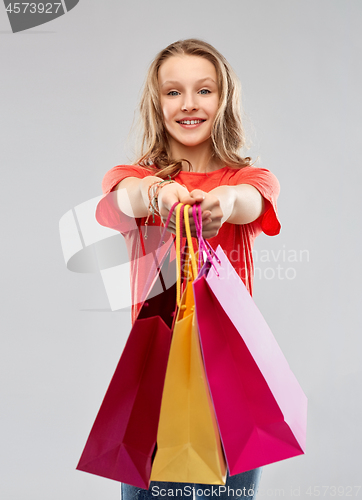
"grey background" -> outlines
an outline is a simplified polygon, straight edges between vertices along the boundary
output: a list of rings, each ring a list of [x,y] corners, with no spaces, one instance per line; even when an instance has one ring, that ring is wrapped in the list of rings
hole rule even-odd
[[[57,223],[68,210],[101,194],[102,175],[115,165],[128,162],[127,137],[147,66],[158,51],[178,38],[199,37],[213,44],[227,57],[242,81],[247,130],[253,144],[250,154],[277,175],[282,187],[278,207],[283,230],[278,237],[259,236],[256,251],[308,251],[297,263],[283,260],[255,263],[263,272],[255,281],[254,296],[309,400],[307,455],[263,467],[260,497],[291,497],[291,487],[303,499],[319,496],[333,497],[333,486],[345,487],[335,496],[356,496],[353,487],[361,484],[361,373],[360,174],[362,2],[355,0],[252,1],[232,0],[202,2],[83,0],[70,13],[36,29],[12,35],[4,8],[0,8],[1,125],[2,307],[0,466],[0,497],[5,500],[119,499],[119,484],[74,470],[131,326],[129,311],[111,312],[100,275],[72,273],[65,268]],[[278,265],[295,269],[295,279],[267,278]]]

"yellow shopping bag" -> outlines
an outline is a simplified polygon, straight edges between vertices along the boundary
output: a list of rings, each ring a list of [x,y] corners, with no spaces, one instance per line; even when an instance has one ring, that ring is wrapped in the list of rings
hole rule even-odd
[[[152,467],[151,480],[213,484],[225,484],[227,469],[212,401],[204,368],[197,326],[192,284],[197,275],[197,266],[192,244],[188,215],[189,205],[179,205],[176,209],[176,248],[178,268],[178,310],[174,327],[163,393],[157,438],[157,449]],[[181,280],[180,247],[181,234],[180,227],[180,209],[184,209],[184,215],[188,246],[191,259],[191,272],[181,299]]]

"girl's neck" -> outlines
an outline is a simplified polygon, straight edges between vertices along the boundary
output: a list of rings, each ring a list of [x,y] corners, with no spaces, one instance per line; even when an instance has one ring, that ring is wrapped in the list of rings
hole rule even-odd
[[[221,169],[225,166],[222,161],[212,156],[211,148],[209,144],[201,144],[195,147],[176,147],[178,146],[172,148],[172,157],[176,159],[181,158],[185,158],[192,164],[191,172],[205,173],[210,172]],[[182,165],[182,171],[190,171],[189,164],[183,160]]]
[[[183,161],[182,164],[182,171],[188,171],[200,173],[205,173],[215,171],[220,169],[224,167],[224,163],[219,160],[217,160],[213,158],[211,160],[203,162],[201,161],[196,162],[192,161],[188,156],[187,158],[190,162],[192,166],[190,170],[188,163],[187,163]]]

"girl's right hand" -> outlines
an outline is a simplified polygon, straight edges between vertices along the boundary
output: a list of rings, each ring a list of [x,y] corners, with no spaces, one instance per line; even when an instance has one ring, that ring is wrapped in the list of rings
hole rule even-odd
[[[165,223],[169,214],[169,212],[175,202],[192,205],[196,203],[201,203],[205,196],[201,193],[196,196],[191,196],[188,190],[177,182],[164,185],[160,190],[158,196],[158,206],[162,222]],[[174,210],[167,228],[171,233],[176,234],[176,214]],[[191,234],[192,237],[196,237],[196,229],[192,214],[192,210],[190,207],[189,211],[189,215]],[[203,223],[207,221],[211,213],[210,211],[205,211],[202,215]]]

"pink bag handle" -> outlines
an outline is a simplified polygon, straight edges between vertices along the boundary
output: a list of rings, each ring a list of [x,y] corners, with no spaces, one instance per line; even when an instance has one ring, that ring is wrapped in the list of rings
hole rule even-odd
[[[158,249],[159,248],[164,242],[163,240],[166,233],[167,228],[173,213],[176,207],[179,203],[180,202],[175,202],[171,208],[168,215],[167,219],[164,225],[164,229],[162,233]]]
[[[199,204],[195,204],[192,208],[193,208],[193,215],[195,222],[197,236],[199,244],[199,272],[201,267],[201,251],[205,251],[206,255],[207,255],[207,259],[214,268],[216,275],[219,276],[219,274],[213,261],[214,257],[218,263],[218,264],[222,264],[216,253],[209,242],[203,238],[202,233],[202,213],[201,208]]]

